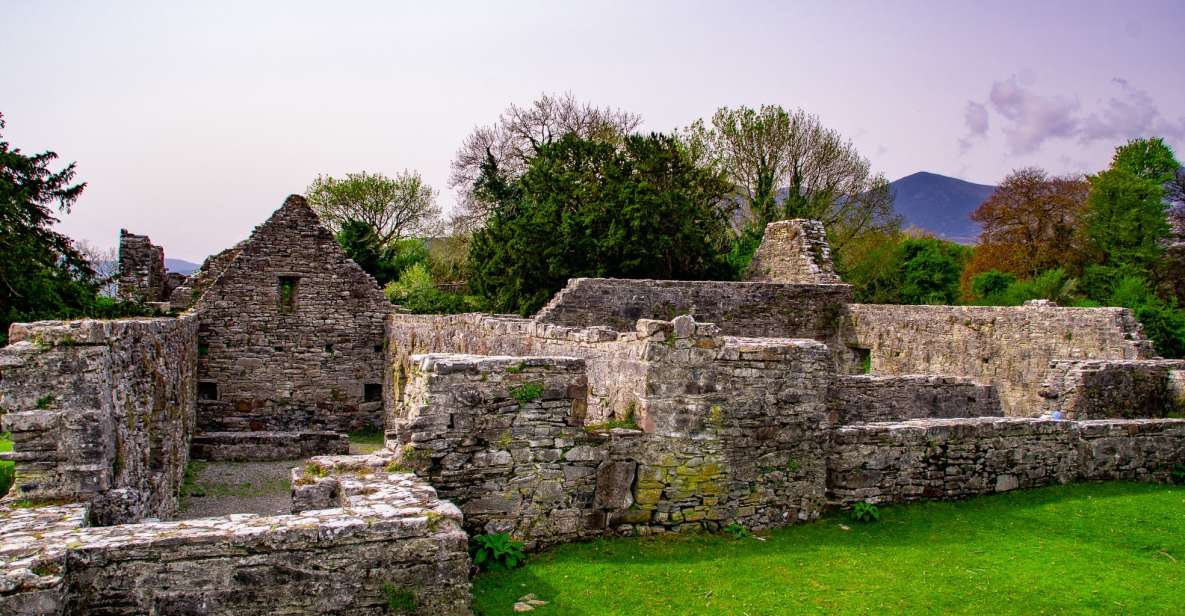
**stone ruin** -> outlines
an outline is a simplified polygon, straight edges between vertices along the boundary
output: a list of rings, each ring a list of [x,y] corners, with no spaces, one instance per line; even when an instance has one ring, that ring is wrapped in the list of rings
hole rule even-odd
[[[505,531],[534,548],[591,537],[713,531],[735,522],[759,530],[817,518],[830,506],[955,498],[1070,481],[1115,479],[1165,482],[1184,456],[1185,361],[1157,359],[1130,310],[1114,308],[859,305],[834,271],[821,225],[806,220],[770,224],[746,282],[574,279],[532,318],[477,314],[405,315],[386,302],[373,280],[345,256],[301,197],[293,197],[241,244],[212,257],[192,277],[170,281],[163,274],[163,252],[145,237],[121,233],[121,293],[173,310],[174,317],[14,324],[0,356],[0,408],[14,442],[15,484],[0,506],[0,614],[385,613],[387,592],[408,593],[424,615],[469,613],[468,535]],[[292,514],[275,516],[244,514],[174,522],[180,483],[190,457],[237,460],[312,458],[292,473]],[[369,426],[383,427],[387,446],[373,454],[348,456],[345,432]]]

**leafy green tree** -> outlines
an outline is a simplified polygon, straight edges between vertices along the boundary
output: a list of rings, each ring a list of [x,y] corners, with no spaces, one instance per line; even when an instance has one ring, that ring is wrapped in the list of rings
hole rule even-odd
[[[417,262],[403,270],[398,281],[387,284],[385,292],[389,300],[410,312],[420,314],[450,314],[480,311],[483,305],[479,298],[440,291],[436,286],[431,273],[425,262]]]
[[[627,136],[620,147],[571,135],[541,147],[524,174],[515,181],[502,176],[497,160],[488,155],[474,189],[485,199],[496,204],[486,227],[474,235],[469,256],[470,287],[488,299],[493,310],[526,314],[536,311],[573,276],[678,279],[722,279],[734,274],[724,258],[728,243],[728,212],[719,205],[731,187],[719,173],[697,166],[683,145],[672,137],[657,134]]]
[[[901,304],[955,304],[959,296],[959,281],[965,264],[970,255],[970,250],[960,245],[932,238],[905,239],[899,246],[899,261],[901,265]]]
[[[492,158],[503,176],[513,181],[523,174],[540,148],[570,134],[580,138],[618,144],[640,124],[641,119],[638,115],[610,107],[597,107],[590,103],[577,100],[571,93],[557,94],[543,94],[526,107],[513,104],[503,112],[494,124],[477,127],[465,138],[452,163],[449,185],[459,191],[458,212],[453,224],[464,230],[473,230],[483,226],[497,204],[486,200],[472,189],[482,174],[482,168],[488,158]]]
[[[1165,196],[1165,185],[1172,181],[1179,166],[1171,150],[1161,139],[1137,139],[1117,148],[1110,168],[1090,178],[1091,187],[1085,223],[1085,231],[1097,263],[1110,267],[1127,266],[1142,271],[1151,271],[1163,253],[1163,246],[1170,233]]]
[[[416,263],[426,263],[429,258],[427,249],[423,240],[411,238],[396,241],[384,246],[371,226],[366,222],[355,220],[348,220],[343,224],[337,235],[337,240],[347,255],[366,271],[374,277],[380,286],[396,280],[410,266]]]
[[[428,235],[436,231],[439,223],[440,209],[436,203],[436,192],[423,181],[419,173],[405,171],[392,178],[380,173],[351,173],[340,179],[327,176],[319,176],[307,189],[307,198],[310,205],[319,215],[323,223],[335,233],[340,232],[348,221],[360,221],[368,224],[382,246],[403,238]]]
[[[76,166],[72,163],[56,172],[49,167],[58,157],[54,152],[27,155],[0,138],[0,256],[0,345],[6,341],[8,327],[12,322],[86,316],[112,317],[144,313],[143,307],[99,297],[100,283],[92,266],[69,238],[53,230],[52,226],[59,221],[54,212],[68,213],[85,188],[86,183],[72,184]],[[0,131],[6,126],[0,114]]]

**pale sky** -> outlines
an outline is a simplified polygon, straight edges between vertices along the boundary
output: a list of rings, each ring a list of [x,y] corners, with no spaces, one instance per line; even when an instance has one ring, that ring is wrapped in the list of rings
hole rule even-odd
[[[1115,146],[1130,137],[1160,135],[1185,153],[1185,2],[684,2],[142,2],[0,1],[0,109],[8,124],[3,138],[28,153],[50,149],[77,165],[79,179],[90,185],[60,230],[100,246],[114,246],[120,226],[149,236],[171,257],[197,261],[242,239],[291,193],[301,193],[319,173],[420,171],[449,208],[456,198],[447,185],[450,160],[464,137],[476,125],[492,123],[510,103],[527,104],[541,93],[571,92],[578,98],[639,113],[645,130],[671,131],[724,106],[772,104],[804,108],[847,136],[890,180],[923,170],[994,184],[1011,169],[1036,164],[1057,173],[1092,172],[1105,167]]]

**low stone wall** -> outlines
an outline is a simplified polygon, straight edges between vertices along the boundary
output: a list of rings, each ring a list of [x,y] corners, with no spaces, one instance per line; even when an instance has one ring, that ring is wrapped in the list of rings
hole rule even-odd
[[[1185,416],[1185,360],[1056,360],[1051,363],[1042,394],[1046,401],[1045,412],[1062,412],[1067,419],[1144,418]]]
[[[343,508],[306,511],[297,515],[261,516],[242,514],[215,518],[91,528],[81,526],[87,515],[80,506],[17,510],[0,507],[0,614],[49,615],[225,614],[259,616],[275,614],[389,614],[389,598],[394,596],[415,605],[414,614],[469,615],[467,536],[461,529],[461,514],[454,505],[438,500],[434,490],[409,474],[372,473],[351,480],[369,484],[358,491],[367,493]]]
[[[317,455],[349,453],[349,440],[346,434],[328,431],[308,431],[304,432],[225,432],[199,433],[192,438],[191,458],[214,461],[275,461],[301,459]]]
[[[643,383],[648,367],[645,360],[646,346],[645,335],[638,332],[617,332],[605,327],[577,328],[543,324],[528,319],[474,314],[444,316],[394,314],[387,321],[388,372],[385,387],[392,394],[385,400],[388,418],[392,416],[403,384],[407,380],[410,369],[410,357],[417,354],[444,353],[527,356],[565,356],[585,359],[589,392],[587,417],[590,422],[604,421],[614,417],[623,418],[633,412],[630,408],[643,393]]]
[[[827,400],[831,422],[842,424],[893,421],[926,418],[943,418],[997,416],[1004,415],[995,386],[979,384],[966,377],[919,375],[892,376],[859,375],[855,376],[839,375],[833,383]]]
[[[13,434],[13,451],[2,456],[16,462],[16,479],[8,498],[39,499],[91,502],[96,519],[106,524],[141,520],[145,517],[167,518],[174,514],[195,421],[196,340],[197,320],[188,316],[177,318],[111,320],[52,321],[11,325],[9,346],[0,349],[0,406],[6,410],[2,427]]]
[[[1042,411],[1041,391],[1051,359],[1147,359],[1155,354],[1130,310],[1119,308],[1063,308],[1048,306],[998,307],[957,306],[921,306],[850,304],[842,324],[842,344],[869,353],[872,373],[885,375],[928,374],[963,376],[997,386],[1006,416],[1036,415]]]
[[[607,326],[620,331],[633,331],[638,319],[668,320],[688,313],[698,321],[715,323],[725,335],[827,340],[833,336],[844,305],[852,300],[851,286],[844,284],[790,284],[755,282],[722,282],[579,278],[571,280],[535,317],[538,322],[575,327]]]
[[[877,423],[838,427],[832,434],[827,464],[828,500],[843,505],[861,501],[888,503],[928,499],[949,499],[1079,480],[1105,479],[1167,481],[1174,466],[1185,463],[1185,420],[1118,420],[1074,422],[1024,418],[920,419],[897,423]]]

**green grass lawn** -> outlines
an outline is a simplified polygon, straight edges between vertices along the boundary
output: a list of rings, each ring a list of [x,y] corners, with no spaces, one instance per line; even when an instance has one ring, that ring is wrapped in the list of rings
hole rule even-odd
[[[1104,483],[1060,486],[988,496],[961,502],[932,502],[881,508],[881,522],[856,525],[840,515],[772,532],[762,540],[721,535],[700,535],[671,538],[609,539],[565,546],[533,556],[526,566],[515,571],[481,574],[473,581],[477,614],[510,614],[516,598],[531,593],[551,603],[530,613],[576,615],[613,614],[686,614],[909,613],[1058,614],[1076,613],[1185,614],[1185,486]]]
[[[0,496],[6,494],[14,480],[14,462],[0,460]],[[0,452],[7,452],[12,451],[13,444],[9,433],[0,433]]]

